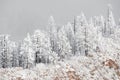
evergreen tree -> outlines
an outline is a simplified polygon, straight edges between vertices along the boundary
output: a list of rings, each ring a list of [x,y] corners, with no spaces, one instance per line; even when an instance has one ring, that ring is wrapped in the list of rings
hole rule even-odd
[[[98,30],[96,26],[94,26],[93,19],[91,18],[89,22],[89,25],[87,27],[87,36],[86,40],[87,42],[86,43],[88,47],[88,53],[91,53],[96,51],[96,48],[98,48],[98,41],[97,40],[99,36],[98,36],[100,32],[98,32]]]
[[[12,67],[19,67],[19,55],[17,49],[17,44],[14,42],[13,41],[10,45],[12,57],[12,65],[11,63]]]
[[[33,48],[32,43],[31,37],[29,33],[28,33],[26,38],[24,40],[24,45],[26,57],[26,67],[28,68],[32,67],[35,63],[34,64],[35,60],[35,53],[33,49],[31,48]]]
[[[56,50],[57,42],[56,44],[57,40],[57,27],[55,23],[55,21],[53,17],[54,16],[50,16],[49,21],[48,19],[48,24],[49,32],[50,40],[52,51],[56,52],[57,48]]]
[[[88,24],[85,16],[82,12],[81,15],[77,17],[77,30],[75,36],[75,38],[76,42],[75,40],[76,50],[76,54],[78,55],[82,54],[80,55],[87,55],[88,53],[87,47],[88,47],[86,43],[87,43],[87,39],[86,41],[87,35],[87,28]]]
[[[76,53],[75,52],[75,44],[74,31],[72,24],[69,22],[65,27],[66,32],[68,40],[69,40],[70,45],[72,48],[72,54]]]
[[[72,55],[71,52],[71,47],[69,41],[65,32],[65,30],[64,26],[59,30],[58,35],[58,43],[57,41],[58,47],[58,52],[57,52],[60,57],[60,59],[68,58]]]
[[[111,5],[108,5],[108,14],[105,28],[105,36],[109,36],[108,37],[112,34],[114,33],[114,29],[116,26],[116,25],[113,14],[111,9]]]
[[[12,55],[10,52],[10,48],[9,44],[11,43],[9,39],[9,35],[0,35],[0,39],[1,37],[0,42],[1,42],[0,45],[0,59],[1,57],[0,62],[0,66],[3,68],[11,67],[11,61],[12,57],[11,59]]]
[[[38,63],[42,62],[43,63],[49,63],[49,56],[51,53],[51,47],[50,40],[47,34],[39,30],[37,30],[33,33],[35,34],[32,36],[33,48],[34,52],[35,50],[35,60],[36,58],[35,62]]]

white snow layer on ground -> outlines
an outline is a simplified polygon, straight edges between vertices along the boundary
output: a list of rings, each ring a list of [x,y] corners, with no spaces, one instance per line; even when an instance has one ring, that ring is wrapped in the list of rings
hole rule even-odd
[[[119,53],[114,54],[98,53],[93,53],[95,54],[89,54],[87,57],[83,56],[77,56],[70,58],[72,59],[57,62],[56,64],[52,64],[46,65],[41,63],[37,65],[36,66],[36,67],[29,69],[24,69],[19,67],[13,68],[7,68],[5,69],[1,68],[0,71],[0,80],[120,80],[120,55]]]

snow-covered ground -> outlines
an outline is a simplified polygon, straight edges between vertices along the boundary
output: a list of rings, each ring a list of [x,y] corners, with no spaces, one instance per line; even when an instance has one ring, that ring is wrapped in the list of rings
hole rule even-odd
[[[51,64],[47,65],[41,63],[30,69],[24,69],[19,67],[13,68],[7,68],[5,69],[1,68],[0,71],[0,80],[33,80],[120,80],[120,54],[115,53],[111,54],[101,53],[93,53],[95,54],[91,54],[86,57],[87,56],[75,56],[68,60],[60,61],[55,64]]]

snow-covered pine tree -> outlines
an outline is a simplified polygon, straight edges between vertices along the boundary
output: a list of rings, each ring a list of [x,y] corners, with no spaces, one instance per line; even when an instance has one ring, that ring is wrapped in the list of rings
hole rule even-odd
[[[31,37],[29,33],[27,33],[27,37],[25,38],[23,44],[24,42],[25,52],[24,54],[26,54],[26,68],[29,68],[34,66],[35,62],[35,53],[33,49],[31,48],[33,48],[32,43]]]
[[[19,55],[20,67],[27,68],[28,58],[28,56],[26,52],[26,47],[27,45],[22,41],[20,45],[20,54]]]
[[[99,17],[97,16],[95,16],[91,19],[93,19],[94,26],[98,26],[99,24]]]
[[[93,19],[92,17],[94,25],[93,26],[97,27],[97,32],[99,33],[100,32],[104,32],[105,20],[103,16],[95,16]]]
[[[67,36],[68,39],[71,47],[72,47],[72,54],[74,54],[76,50],[75,49],[75,43],[73,42],[75,42],[74,38],[75,40],[74,35],[74,30],[72,25],[69,21],[68,23],[65,27],[65,29]]]
[[[102,32],[102,35],[104,35],[104,30],[105,24],[105,20],[103,16],[100,16],[99,20],[100,26],[99,24],[100,30],[99,28],[98,32]]]
[[[110,4],[108,6],[108,13],[105,27],[104,30],[105,28],[105,36],[110,37],[110,35],[114,33],[114,29],[116,26],[116,25],[112,11],[112,8]]]
[[[16,46],[17,50],[18,60],[18,65],[19,67],[23,67],[23,61],[24,63],[22,52],[21,54],[22,50],[22,42],[20,40],[17,44],[17,48]]]
[[[87,35],[86,39],[87,43],[86,43],[88,46],[88,53],[92,53],[96,51],[96,48],[98,48],[98,42],[97,41],[99,32],[98,34],[98,31],[97,26],[94,26],[94,22],[92,17],[91,19],[90,17],[89,24],[87,27]]]
[[[46,33],[39,30],[35,30],[34,35],[32,36],[33,48],[34,52],[35,50],[35,62],[38,63],[49,63],[50,61],[49,62],[49,57],[51,53],[51,46],[49,37]]]
[[[11,62],[12,60],[11,61],[12,57],[12,53],[11,55],[10,50],[9,44],[12,42],[9,40],[9,35],[0,35],[0,67],[5,68],[13,66],[10,64],[12,64]]]
[[[57,45],[56,41],[57,43],[57,27],[55,23],[55,21],[53,17],[54,16],[50,16],[49,20],[48,21],[48,27],[49,31],[48,29],[49,32],[50,40],[52,51],[56,52],[57,51],[56,47]]]
[[[12,67],[19,67],[19,55],[17,49],[17,43],[15,42],[11,42],[10,46],[12,57],[12,65],[11,63]]]
[[[76,42],[75,40],[76,50],[76,54],[78,55],[82,54],[80,55],[87,55],[88,52],[87,47],[87,43],[86,45],[87,41],[86,43],[87,33],[87,28],[88,24],[85,16],[83,12],[81,12],[80,16],[77,16],[76,30],[75,38]]]
[[[58,50],[57,51],[59,52],[57,52],[60,57],[60,59],[68,58],[72,55],[71,51],[71,47],[69,41],[67,37],[67,34],[65,32],[65,27],[63,25],[63,28],[62,26],[58,32],[58,43],[57,41],[58,47],[57,46]]]

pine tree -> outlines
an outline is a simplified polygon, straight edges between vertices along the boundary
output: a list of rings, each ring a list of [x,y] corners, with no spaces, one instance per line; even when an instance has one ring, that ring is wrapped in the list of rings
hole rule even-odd
[[[103,32],[104,33],[105,20],[103,16],[95,16],[93,19],[92,17],[94,25],[93,26],[97,27],[97,32]]]
[[[114,29],[116,26],[116,25],[113,14],[111,9],[111,5],[108,5],[108,14],[105,28],[105,35],[109,37],[110,35],[114,33]]]
[[[35,60],[36,58],[35,62],[38,63],[42,62],[43,63],[49,63],[49,56],[51,53],[51,47],[50,40],[47,34],[46,33],[39,30],[36,30],[34,33],[33,37],[32,35],[33,48],[34,52],[35,50]]]
[[[21,42],[20,46],[21,44],[20,48],[20,52],[19,56],[21,57],[19,57],[20,61],[20,67],[27,68],[28,58],[28,56],[26,52],[26,47],[25,43]]]
[[[19,41],[16,48],[17,48],[17,52],[18,58],[17,56],[18,60],[18,63],[19,67],[23,67],[24,63],[23,65],[24,60],[23,60],[22,47],[22,43],[23,42]]]
[[[32,43],[31,37],[29,33],[28,33],[26,38],[24,40],[24,44],[26,57],[26,68],[28,68],[33,67],[33,66],[35,63],[34,64],[35,60],[35,53],[33,49],[31,48],[33,48]]]
[[[74,29],[71,23],[69,22],[65,27],[65,29],[67,36],[68,39],[71,47],[72,47],[72,54],[76,53],[75,52],[75,48],[74,37]]]
[[[78,55],[82,54],[80,55],[87,55],[88,54],[87,47],[88,47],[86,43],[87,43],[87,39],[86,41],[87,35],[87,28],[88,24],[85,16],[82,12],[81,15],[77,17],[77,26],[76,24],[77,30],[75,36],[75,41],[76,39],[75,43],[76,47],[76,54]]]
[[[11,66],[11,61],[12,57],[11,59],[12,56],[10,52],[10,48],[9,43],[10,45],[9,35],[0,35],[1,40],[0,43],[1,41],[0,48],[0,59],[1,57],[0,63],[2,68],[12,67]]]
[[[58,43],[57,41],[58,47],[58,52],[57,52],[60,57],[60,59],[68,58],[72,55],[71,52],[71,47],[69,41],[65,32],[65,30],[64,26],[59,30],[58,35]]]
[[[87,39],[86,37],[87,43],[86,43],[88,46],[88,53],[92,53],[96,51],[96,48],[98,48],[98,44],[97,40],[99,36],[98,36],[100,32],[98,32],[97,26],[94,26],[93,19],[91,18],[89,22],[89,25],[87,27]]]
[[[48,19],[48,24],[49,32],[50,40],[52,51],[56,52],[56,48],[57,44],[56,41],[57,43],[57,27],[55,23],[55,21],[53,17],[54,16],[50,16],[49,21]]]
[[[15,42],[11,42],[10,46],[12,57],[12,65],[11,63],[12,67],[19,67],[19,55],[17,49],[17,44]]]

